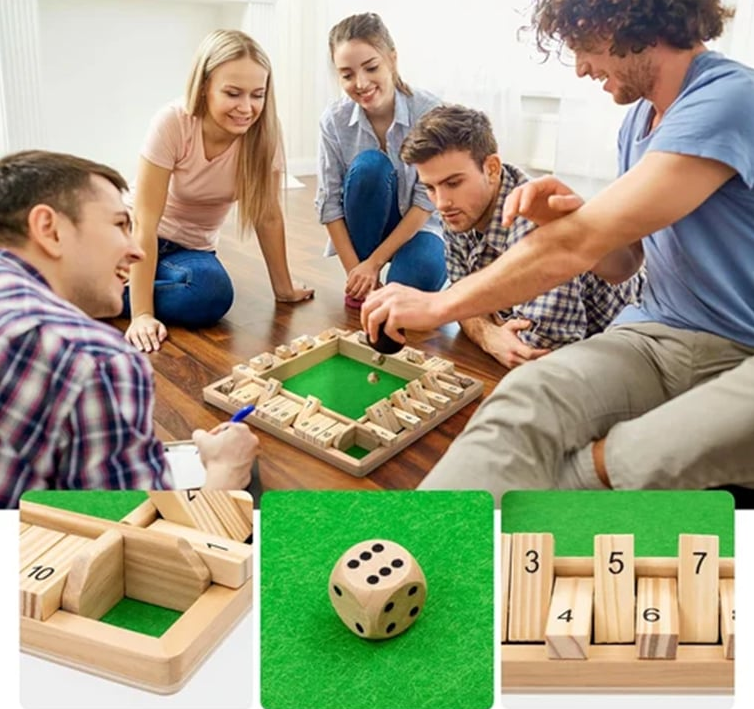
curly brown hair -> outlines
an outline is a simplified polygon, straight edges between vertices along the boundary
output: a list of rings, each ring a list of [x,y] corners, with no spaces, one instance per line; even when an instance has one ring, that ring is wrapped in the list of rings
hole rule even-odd
[[[629,52],[639,53],[649,46],[656,46],[660,41],[679,49],[691,49],[697,42],[708,41],[721,35],[725,21],[734,15],[735,10],[723,6],[722,0],[534,0],[530,26],[526,28],[535,34],[538,50],[549,56],[552,52],[559,54],[564,44],[573,49],[590,50],[604,41],[610,41],[610,53],[624,58]]]

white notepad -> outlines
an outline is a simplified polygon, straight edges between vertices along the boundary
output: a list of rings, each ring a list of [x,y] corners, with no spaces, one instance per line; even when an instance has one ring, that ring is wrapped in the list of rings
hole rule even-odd
[[[182,442],[174,443],[166,442],[164,445],[167,458],[171,466],[173,487],[177,489],[200,488],[206,483],[206,471],[201,462],[197,447],[192,442]]]

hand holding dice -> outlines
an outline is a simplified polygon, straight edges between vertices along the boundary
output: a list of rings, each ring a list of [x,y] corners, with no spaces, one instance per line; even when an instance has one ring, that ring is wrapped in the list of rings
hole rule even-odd
[[[334,566],[329,583],[329,596],[337,614],[350,630],[361,637],[369,639],[382,639],[394,637],[412,625],[423,607],[426,596],[426,581],[420,566],[406,549],[394,542],[385,540],[368,540],[355,545],[346,551]]]

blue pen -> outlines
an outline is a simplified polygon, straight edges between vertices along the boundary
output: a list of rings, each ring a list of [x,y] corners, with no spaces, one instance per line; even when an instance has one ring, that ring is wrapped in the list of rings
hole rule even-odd
[[[244,407],[239,410],[231,417],[230,422],[236,423],[241,422],[256,409],[253,404]]]

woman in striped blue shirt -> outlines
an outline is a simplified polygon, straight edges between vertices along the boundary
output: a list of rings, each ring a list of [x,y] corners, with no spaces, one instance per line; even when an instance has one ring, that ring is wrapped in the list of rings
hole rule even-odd
[[[358,308],[368,293],[379,285],[380,270],[390,262],[386,279],[428,291],[438,291],[445,283],[446,273],[441,223],[423,186],[418,181],[415,168],[404,163],[398,154],[403,140],[418,119],[442,101],[429,92],[410,88],[398,74],[394,43],[381,18],[372,12],[346,17],[332,28],[329,35],[330,54],[345,96],[329,105],[320,120],[320,139],[317,205],[320,223],[325,224],[330,238],[325,255],[338,255],[346,272],[345,301],[348,306]]]

